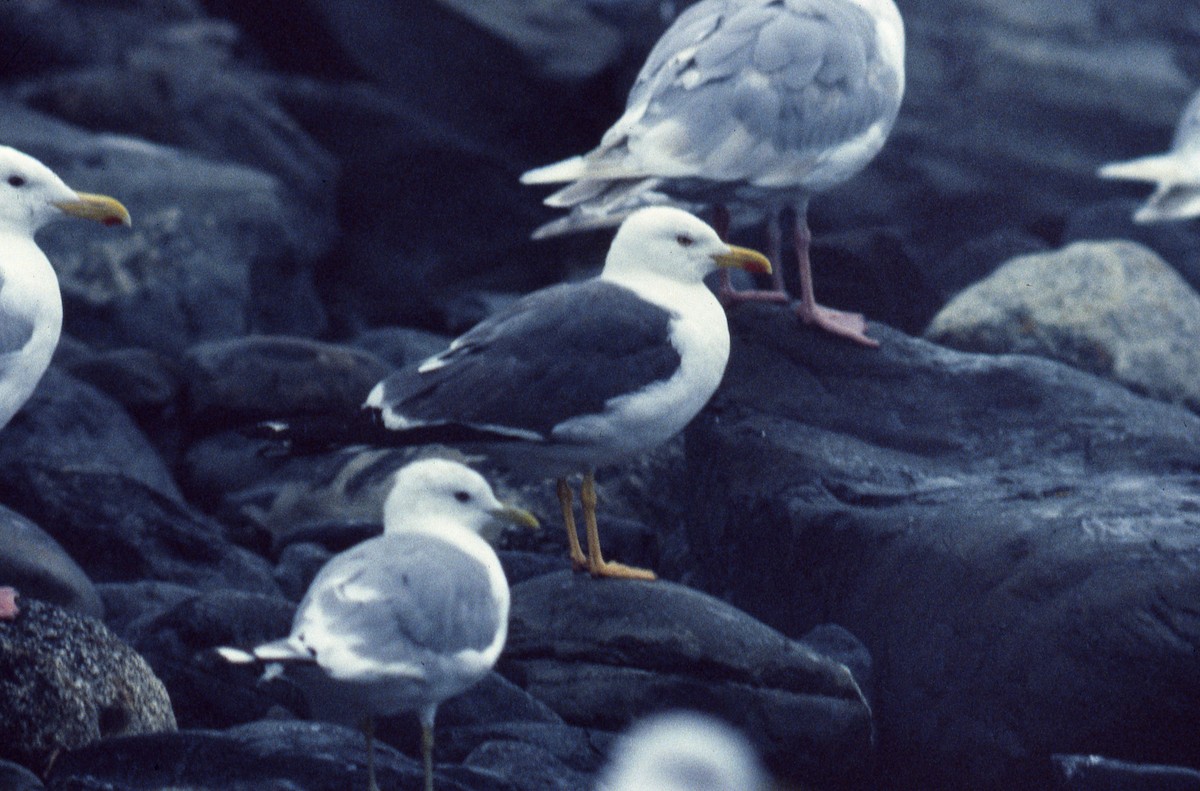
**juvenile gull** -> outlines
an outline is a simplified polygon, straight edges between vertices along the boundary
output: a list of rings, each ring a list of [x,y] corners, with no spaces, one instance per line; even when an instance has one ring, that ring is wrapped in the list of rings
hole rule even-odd
[[[634,725],[615,742],[612,755],[600,777],[597,791],[766,791],[767,779],[756,752],[743,736],[731,727],[709,716],[685,711],[678,711],[655,715]]]
[[[76,192],[39,161],[10,147],[0,146],[0,428],[6,425],[30,396],[48,366],[60,336],[62,321],[62,303],[57,278],[48,260],[34,240],[35,232],[59,217],[76,216],[110,225],[130,225],[130,216],[122,205],[111,197]]]
[[[1196,92],[1188,102],[1177,125],[1171,147],[1168,153],[1148,156],[1128,161],[1106,164],[1097,173],[1104,178],[1151,182],[1156,184],[1156,190],[1133,215],[1134,222],[1143,223],[1189,219],[1200,215],[1200,92]]]
[[[510,597],[507,581],[494,551],[477,533],[496,517],[535,527],[537,522],[528,512],[502,504],[482,476],[461,464],[439,458],[413,462],[399,471],[383,508],[384,533],[333,557],[318,573],[296,611],[290,636],[247,651],[231,648],[217,649],[224,658],[235,663],[263,662],[284,664],[306,690],[313,715],[322,720],[361,725],[367,738],[370,787],[374,791],[373,718],[414,710],[420,717],[426,791],[432,789],[433,726],[438,704],[474,685],[492,669],[506,641]]]
[[[713,207],[714,224],[723,238],[731,225],[767,220],[769,257],[775,264],[774,291],[735,293],[724,273],[721,291],[725,303],[751,299],[787,301],[778,261],[788,216],[799,265],[801,292],[796,311],[805,322],[869,346],[879,345],[865,334],[865,318],[816,304],[809,262],[810,233],[806,219],[809,197],[851,178],[880,151],[896,119],[904,89],[904,27],[893,0],[702,0],[681,14],[656,44],[632,87],[624,113],[591,152],[527,172],[521,177],[524,184],[570,183],[544,200],[547,205],[570,209],[570,214],[535,231],[539,237],[614,224],[639,206],[669,203],[691,208]]]
[[[594,468],[647,452],[678,433],[705,405],[721,381],[731,346],[724,310],[701,279],[721,266],[770,273],[770,263],[759,253],[725,244],[710,226],[682,210],[658,206],[633,213],[616,233],[600,276],[584,282],[558,285],[528,295],[456,339],[446,350],[420,364],[400,370],[374,387],[364,406],[398,444],[416,441],[483,441],[483,450],[509,467],[555,478],[573,565],[594,575],[653,579],[652,572],[603,560],[596,526]],[[576,533],[568,475],[584,472],[581,496],[587,547],[585,554]]]

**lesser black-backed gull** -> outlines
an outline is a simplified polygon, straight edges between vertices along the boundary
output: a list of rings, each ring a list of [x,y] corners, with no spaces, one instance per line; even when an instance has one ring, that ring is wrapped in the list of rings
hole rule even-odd
[[[1200,215],[1200,92],[1196,92],[1181,113],[1169,152],[1101,166],[1097,174],[1104,178],[1150,182],[1156,184],[1156,189],[1133,216],[1134,222],[1143,223],[1189,219]]]
[[[48,260],[34,240],[35,233],[49,222],[64,216],[76,216],[110,225],[130,225],[129,212],[111,197],[76,192],[39,161],[10,147],[0,146],[0,428],[6,425],[30,396],[49,364],[60,337],[62,322],[62,302],[57,278]]]
[[[443,459],[424,459],[399,470],[384,506],[384,533],[333,557],[318,573],[296,611],[290,635],[247,652],[231,648],[217,649],[228,661],[281,663],[305,688],[313,715],[319,719],[362,726],[367,737],[370,787],[375,790],[372,737],[374,718],[413,710],[420,716],[426,791],[432,789],[433,726],[438,704],[477,683],[494,665],[506,641],[510,598],[508,583],[495,553],[478,532],[496,517],[531,526],[538,524],[530,513],[500,503],[483,476],[461,464]]]
[[[600,276],[584,282],[558,285],[527,295],[455,340],[444,352],[384,379],[370,394],[364,407],[403,445],[405,434],[429,439],[488,440],[484,450],[508,466],[556,478],[573,565],[594,575],[652,579],[652,572],[603,560],[596,526],[594,469],[648,451],[678,433],[705,405],[722,379],[730,348],[728,325],[720,304],[702,279],[721,266],[770,273],[770,262],[759,253],[725,244],[709,225],[682,210],[656,206],[633,213],[617,231]],[[585,554],[577,535],[568,475],[584,472],[581,494],[587,545]]]
[[[570,209],[570,214],[537,230],[538,237],[614,224],[639,206],[668,203],[695,210],[712,205],[715,225],[723,238],[731,225],[767,220],[769,257],[776,265],[773,291],[737,292],[722,278],[722,300],[727,303],[750,299],[786,301],[779,263],[785,222],[790,215],[792,238],[798,259],[801,291],[796,313],[806,322],[871,347],[879,344],[867,336],[864,317],[816,304],[809,262],[810,233],[806,219],[809,196],[844,182],[863,168],[880,151],[896,119],[904,89],[904,26],[893,0],[703,0],[684,11],[658,41],[634,83],[624,113],[591,152],[527,172],[521,177],[524,184],[572,183],[546,198],[547,205]]]
[[[764,791],[768,787],[766,774],[754,749],[743,735],[727,724],[710,716],[688,711],[674,711],[655,715],[635,724],[615,742],[612,754],[600,777],[597,791]]]

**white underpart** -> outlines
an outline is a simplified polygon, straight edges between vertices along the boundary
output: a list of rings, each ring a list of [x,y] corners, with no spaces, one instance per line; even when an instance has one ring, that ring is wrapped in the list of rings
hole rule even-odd
[[[48,260],[30,236],[19,232],[0,233],[0,275],[3,281],[0,290],[0,316],[17,315],[33,320],[34,331],[30,340],[0,378],[0,427],[5,426],[32,393],[48,366],[60,336],[62,323],[62,305],[57,278]]]
[[[671,342],[680,356],[680,367],[669,379],[653,384],[643,390],[609,399],[603,413],[572,418],[555,427],[551,436],[557,440],[604,448],[606,459],[592,463],[599,463],[637,453],[666,441],[682,430],[707,402],[719,385],[728,359],[730,338],[723,308],[704,283],[686,283],[649,273],[624,272],[616,276],[605,274],[603,278],[632,289],[642,299],[662,306],[676,315],[669,325]]]

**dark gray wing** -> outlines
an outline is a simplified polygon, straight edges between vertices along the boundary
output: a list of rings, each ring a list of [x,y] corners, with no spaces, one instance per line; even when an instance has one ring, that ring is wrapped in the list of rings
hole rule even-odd
[[[311,616],[311,608],[318,608],[330,634],[353,644],[355,653],[367,660],[384,663],[418,660],[423,651],[449,655],[464,650],[483,650],[493,642],[501,625],[500,605],[493,598],[485,565],[447,542],[422,534],[392,534],[374,538],[332,558],[315,578],[296,614],[298,636],[304,641],[304,621]],[[321,646],[313,645],[319,662]]]
[[[502,427],[547,437],[555,426],[575,416],[602,413],[608,400],[672,377],[681,360],[668,335],[672,312],[643,300],[629,289],[597,279],[582,283],[557,285],[529,295],[471,329],[434,360],[400,371],[383,381],[383,407],[412,421],[460,423],[477,426]]]
[[[668,119],[687,131],[688,141],[675,153],[682,158],[688,151],[695,161],[715,168],[712,178],[735,178],[743,174],[725,170],[726,163],[709,159],[743,129],[757,139],[771,140],[777,150],[814,154],[865,132],[873,123],[893,121],[900,104],[899,74],[881,58],[877,45],[874,21],[867,11],[843,0],[761,0],[749,3],[708,0],[690,8],[664,36],[650,56],[629,97],[629,108],[647,102],[648,108],[638,127],[649,128]]]

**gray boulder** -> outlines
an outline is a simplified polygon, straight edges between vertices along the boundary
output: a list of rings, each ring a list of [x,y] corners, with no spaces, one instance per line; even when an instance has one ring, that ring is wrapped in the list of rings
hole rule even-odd
[[[514,586],[509,636],[499,670],[576,726],[620,731],[636,718],[666,708],[694,708],[715,713],[746,732],[775,771],[792,780],[813,783],[847,783],[865,769],[872,753],[873,731],[870,707],[851,671],[713,597],[667,581],[649,583],[594,580],[586,575],[564,571],[535,578]]]
[[[1200,334],[1200,295],[1154,252],[1133,242],[1078,242],[1062,250],[1014,258],[988,277],[957,295],[937,314],[924,335],[931,340],[964,351],[1032,354],[1055,359],[1124,384],[1137,392],[1200,409],[1200,347],[1194,341]]]
[[[175,730],[175,720],[166,690],[144,661],[99,622],[35,600],[22,599],[22,613],[13,621],[0,621],[0,756],[44,774],[60,751],[83,747],[109,737]]]
[[[1196,765],[1200,702],[1194,659],[1200,635],[1192,604],[1200,594],[1199,517],[1200,419],[1184,409],[1137,396],[1117,385],[1042,358],[959,354],[873,325],[881,350],[859,349],[803,329],[784,311],[750,307],[732,314],[736,336],[724,384],[687,434],[689,508],[684,525],[697,582],[788,634],[799,635],[821,622],[837,622],[863,641],[874,659],[880,773],[902,789],[1047,787],[1052,753],[1099,753],[1143,762]]]

